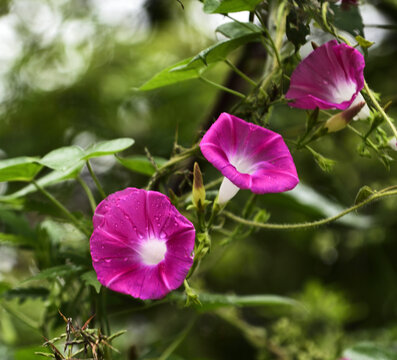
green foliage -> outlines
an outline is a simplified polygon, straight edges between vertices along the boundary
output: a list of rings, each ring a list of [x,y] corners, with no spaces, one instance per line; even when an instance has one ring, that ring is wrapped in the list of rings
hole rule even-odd
[[[212,14],[213,13],[227,13],[245,11],[253,11],[255,8],[262,0],[204,0],[204,9],[203,7],[204,12]]]
[[[83,280],[86,285],[91,286],[95,289],[96,293],[99,294],[102,286],[97,279],[97,277],[95,271],[91,271],[93,270],[86,272],[85,273],[81,275],[81,279]]]
[[[347,349],[343,352],[343,356],[351,360],[393,360],[397,359],[397,353],[391,349],[384,348],[375,344],[371,343],[361,343]]]
[[[363,186],[356,195],[355,204],[359,204],[366,200],[374,194],[374,191],[368,186]]]
[[[150,160],[146,156],[137,155],[131,156],[127,158],[116,157],[120,164],[130,170],[144,175],[151,176],[155,173],[156,169]],[[163,158],[159,157],[154,157],[154,160],[157,166],[160,167],[165,164],[167,160]]]
[[[224,61],[231,52],[236,49],[247,43],[260,40],[261,29],[254,25],[242,23],[233,22],[218,27],[217,31],[227,36],[229,40],[221,41],[202,51],[194,57],[184,60],[163,70],[148,81],[139,88],[142,91],[152,90],[161,87],[178,83],[182,81],[198,78],[212,65],[218,62]]]
[[[217,27],[216,32],[227,39],[216,40],[197,27],[197,19],[192,19],[189,0],[159,6],[148,0],[143,8],[145,23],[115,19],[111,26],[100,21],[104,8],[91,2],[40,2],[31,8],[25,2],[9,1],[0,10],[2,25],[15,21],[16,48],[22,50],[8,71],[2,70],[0,139],[5,152],[12,158],[0,162],[0,192],[0,358],[31,359],[41,356],[56,358],[106,358],[113,345],[123,351],[112,358],[241,359],[335,360],[343,356],[353,360],[394,360],[395,332],[390,325],[397,301],[395,264],[395,185],[394,153],[387,145],[391,135],[386,115],[396,118],[394,103],[385,101],[395,93],[394,49],[385,40],[377,40],[376,57],[369,34],[366,40],[359,6],[342,7],[340,2],[300,1],[202,0],[206,14],[223,14],[244,11],[249,22],[229,21]],[[108,290],[98,282],[89,252],[92,213],[98,203],[108,194],[128,186],[154,189],[169,195],[173,203],[197,227],[194,264],[183,292],[173,291],[164,299],[142,301]],[[282,134],[294,158],[302,185],[287,194],[250,195],[243,190],[223,209],[216,202],[221,175],[201,156],[197,145],[203,133],[223,110]],[[366,81],[380,92],[362,91],[372,113],[370,119],[350,123],[345,130],[333,135],[322,131],[330,111],[290,109],[285,98],[290,76],[309,47],[307,38],[321,44],[329,36],[343,43],[348,32],[366,54]],[[195,160],[200,166],[206,188],[204,207],[192,206],[192,171]],[[341,214],[352,204],[358,187],[355,203],[359,211],[367,200],[388,198],[364,209],[367,215],[351,213],[325,228],[317,222]],[[35,14],[45,8],[54,23],[41,34]],[[88,171],[83,170],[88,160],[109,155],[116,156],[93,161]],[[206,29],[211,26],[210,15],[198,19]],[[298,223],[305,231],[280,231]],[[391,19],[396,19],[391,2],[385,2]],[[116,339],[122,328],[128,328],[126,339]],[[207,83],[185,81],[202,77],[205,71]],[[133,146],[133,155],[115,155]],[[279,225],[270,232],[256,225]],[[47,350],[36,348],[45,335]],[[72,63],[82,68],[74,72],[66,67]],[[173,137],[178,123],[179,140]],[[68,318],[59,318],[59,308]],[[379,159],[390,172],[373,160]],[[19,156],[25,154],[40,154],[36,157]],[[237,221],[225,214],[238,215]],[[229,66],[216,66],[226,60]],[[140,28],[135,34],[131,24]]]
[[[38,163],[37,165],[38,158],[28,157],[18,157],[20,158],[9,159],[0,161],[0,182],[9,181],[21,181],[28,182],[35,178],[35,177],[42,167]]]
[[[190,67],[185,69],[184,66],[188,65],[192,60],[192,58],[188,58],[173,65],[163,70],[142,85],[138,90],[145,91],[152,90],[158,88],[178,83],[184,81],[197,78],[205,71],[205,66],[197,67]]]

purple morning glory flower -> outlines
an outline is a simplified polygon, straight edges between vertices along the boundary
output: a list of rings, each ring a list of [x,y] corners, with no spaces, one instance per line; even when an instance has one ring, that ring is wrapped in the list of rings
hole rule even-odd
[[[214,165],[225,177],[220,188],[218,200],[221,204],[231,199],[239,189],[249,189],[253,192],[258,194],[284,192],[295,187],[299,181],[294,163],[290,153],[281,136],[274,132],[243,120],[227,113],[222,113],[216,121],[206,133],[200,143],[201,150],[206,159]]]
[[[291,76],[290,87],[285,97],[293,101],[289,103],[290,106],[305,109],[314,109],[318,107],[321,109],[337,109],[344,110],[361,102],[364,100],[360,92],[364,85],[364,77],[363,72],[365,64],[363,55],[357,50],[345,44],[338,44],[337,40],[332,40],[317,48],[300,63],[293,72]],[[357,116],[357,118],[365,118],[369,116],[369,110],[366,104]]]
[[[193,262],[193,252],[195,237],[195,230],[191,222],[181,215],[166,196],[158,192],[132,188],[128,188],[110,195],[100,203],[96,209],[93,219],[94,230],[90,240],[90,247],[93,265],[100,283],[112,290],[133,296],[144,300],[161,298],[182,284]]]

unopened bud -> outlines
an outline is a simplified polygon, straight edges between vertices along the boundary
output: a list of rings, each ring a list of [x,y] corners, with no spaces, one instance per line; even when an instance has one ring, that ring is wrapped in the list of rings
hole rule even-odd
[[[349,122],[356,116],[365,105],[366,103],[363,101],[335,115],[328,119],[324,126],[328,131],[330,133],[339,131],[346,127]]]
[[[397,138],[395,137],[394,137],[390,139],[388,143],[388,144],[390,147],[391,148],[395,151],[397,151]]]
[[[196,161],[194,165],[193,176],[193,187],[192,191],[193,203],[197,209],[201,210],[204,209],[206,193],[205,192],[205,188],[204,188],[202,175],[198,164]]]

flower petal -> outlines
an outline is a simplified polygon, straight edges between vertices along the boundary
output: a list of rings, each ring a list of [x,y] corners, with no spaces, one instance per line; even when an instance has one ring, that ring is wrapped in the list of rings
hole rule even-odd
[[[308,109],[314,109],[318,107],[321,109],[339,109],[344,110],[350,106],[364,85],[363,71],[365,64],[364,59],[361,53],[355,49],[345,44],[338,44],[336,40],[332,40],[317,48],[298,65],[291,76],[290,87],[285,98],[293,100],[289,105],[293,107]]]
[[[217,120],[206,133],[200,143],[200,147],[203,154],[232,184],[242,189],[248,189],[259,194],[291,190],[299,181],[291,155],[281,136],[269,130],[248,122],[226,113],[222,113]],[[225,179],[219,194],[219,201],[223,202],[228,200],[238,191]]]
[[[128,188],[109,196],[98,205],[93,218],[94,230],[90,240],[90,248],[93,261],[93,266],[97,274],[99,282],[113,290],[143,299],[157,299],[163,297],[170,291],[180,286],[187,274],[193,262],[192,252],[194,247],[195,231],[191,222],[181,215],[165,195],[157,192],[132,188]]]

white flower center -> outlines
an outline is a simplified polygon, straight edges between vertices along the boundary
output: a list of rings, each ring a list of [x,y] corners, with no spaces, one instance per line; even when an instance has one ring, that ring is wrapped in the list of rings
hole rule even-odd
[[[345,101],[349,101],[352,97],[353,95],[356,91],[356,85],[352,82],[340,82],[333,93],[332,94],[332,102],[337,103],[341,103]]]
[[[165,254],[167,250],[166,244],[164,241],[157,239],[148,239],[141,245],[140,254],[143,261],[146,265],[157,265],[165,258]]]
[[[254,170],[252,162],[249,159],[241,157],[242,158],[231,158],[230,160],[230,164],[231,164],[235,167],[237,171],[243,174],[251,174]]]

